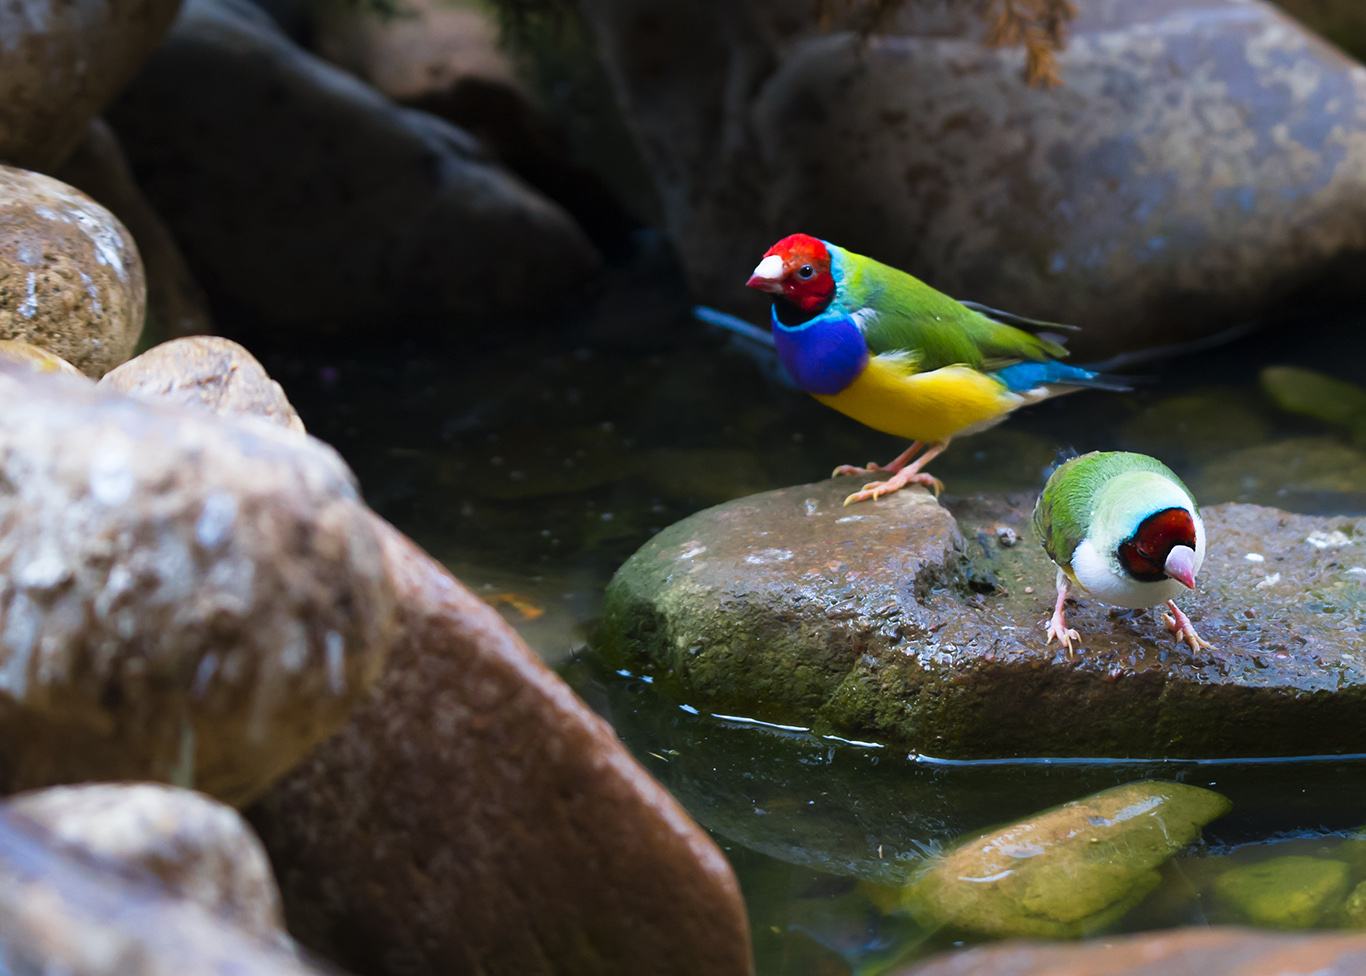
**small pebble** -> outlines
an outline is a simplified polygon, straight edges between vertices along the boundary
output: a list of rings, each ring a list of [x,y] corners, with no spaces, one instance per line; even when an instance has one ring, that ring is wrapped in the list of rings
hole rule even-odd
[[[995,533],[998,543],[1003,547],[1012,547],[1018,543],[1019,539],[1018,534],[1014,528],[1006,525],[1000,525],[996,527]]]

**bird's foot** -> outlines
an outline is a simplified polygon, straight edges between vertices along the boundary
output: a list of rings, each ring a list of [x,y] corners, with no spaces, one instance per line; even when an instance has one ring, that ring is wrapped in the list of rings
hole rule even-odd
[[[895,474],[907,466],[917,454],[921,452],[925,446],[924,442],[915,441],[904,451],[885,466],[871,461],[862,467],[847,464],[836,467],[832,473],[831,477],[850,476],[863,476],[880,473]]]
[[[844,501],[845,506],[859,502],[876,499],[900,490],[910,484],[920,484],[930,488],[937,498],[943,489],[943,483],[938,479],[926,473],[903,470],[884,481],[876,481],[865,484],[861,490],[848,495]]]
[[[877,473],[884,470],[881,465],[870,461],[867,465],[862,467],[848,464],[843,464],[835,468],[832,472],[831,477],[835,478],[843,476],[864,476]]]
[[[1054,639],[1058,639],[1070,660],[1074,653],[1073,642],[1079,642],[1081,638],[1076,630],[1068,627],[1062,611],[1060,607],[1053,614],[1046,626],[1047,637],[1046,646],[1050,645]]]
[[[1163,620],[1167,630],[1175,636],[1178,641],[1186,643],[1193,653],[1197,653],[1202,649],[1213,649],[1213,645],[1199,636],[1189,619],[1176,605],[1174,601],[1168,600],[1167,605],[1171,613],[1163,615]]]

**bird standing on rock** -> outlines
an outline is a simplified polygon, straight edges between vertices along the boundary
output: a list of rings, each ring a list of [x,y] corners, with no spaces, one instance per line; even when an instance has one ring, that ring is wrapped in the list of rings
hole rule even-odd
[[[1195,651],[1212,646],[1200,637],[1173,599],[1185,588],[1193,589],[1207,549],[1205,531],[1195,500],[1181,480],[1166,465],[1146,455],[1126,452],[1094,452],[1067,460],[1049,477],[1033,513],[1034,530],[1057,568],[1055,610],[1047,625],[1047,644],[1057,637],[1070,655],[1079,635],[1065,624],[1064,608],[1069,582],[1107,604],[1128,608],[1147,608],[1165,603],[1170,612],[1163,617],[1169,631]]]
[[[746,286],[775,295],[770,316],[778,355],[798,386],[820,401],[874,429],[914,441],[908,449],[887,465],[840,465],[834,475],[887,474],[887,480],[871,482],[845,499],[845,504],[879,497],[916,482],[939,493],[943,485],[923,468],[946,449],[951,439],[990,428],[1020,407],[1081,388],[1126,389],[1090,370],[1056,361],[1068,353],[1050,330],[1075,328],[1030,319],[955,300],[906,273],[806,234],[793,234],[772,245],[755,269]]]

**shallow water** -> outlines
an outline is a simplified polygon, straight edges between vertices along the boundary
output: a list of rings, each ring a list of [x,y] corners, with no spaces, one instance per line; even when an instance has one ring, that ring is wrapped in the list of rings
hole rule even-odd
[[[716,837],[736,867],[748,900],[760,973],[867,973],[954,944],[954,937],[880,909],[876,885],[897,884],[956,837],[1137,778],[1172,779],[1212,788],[1231,798],[1234,812],[1205,828],[1205,843],[1166,865],[1161,886],[1119,924],[1122,930],[1229,920],[1209,889],[1219,866],[1303,847],[1336,850],[1348,831],[1366,824],[1366,760],[1324,760],[1293,763],[1012,763],[958,765],[731,717],[704,716],[656,695],[647,680],[598,666],[587,643],[604,587],[615,568],[655,531],[703,507],[756,491],[824,477],[836,463],[890,459],[903,445],[857,426],[783,386],[750,353],[685,320],[668,349],[595,345],[567,335],[467,359],[408,348],[329,361],[278,359],[268,364],[289,390],[312,432],[337,446],[356,471],[369,501],[492,603],[615,727],[636,755]],[[933,468],[952,496],[991,490],[1034,491],[1059,449],[1133,449],[1158,455],[1186,479],[1203,504],[1245,500],[1318,515],[1366,513],[1366,453],[1344,432],[1278,411],[1257,386],[1262,365],[1293,362],[1366,383],[1356,320],[1317,323],[1309,317],[1220,350],[1126,369],[1154,377],[1132,394],[1081,393],[1026,411],[994,430],[956,444]],[[1352,861],[1351,884],[1366,879],[1366,857]]]

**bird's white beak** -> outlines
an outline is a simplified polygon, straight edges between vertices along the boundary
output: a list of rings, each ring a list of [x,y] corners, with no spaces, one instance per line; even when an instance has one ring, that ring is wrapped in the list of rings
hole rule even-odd
[[[1194,550],[1186,546],[1176,546],[1171,549],[1165,562],[1164,569],[1167,576],[1180,582],[1191,589],[1195,589],[1194,563],[1195,555]]]
[[[775,254],[764,257],[754,270],[745,286],[759,290],[774,293],[782,293],[782,280],[784,276],[784,263],[781,257]]]

